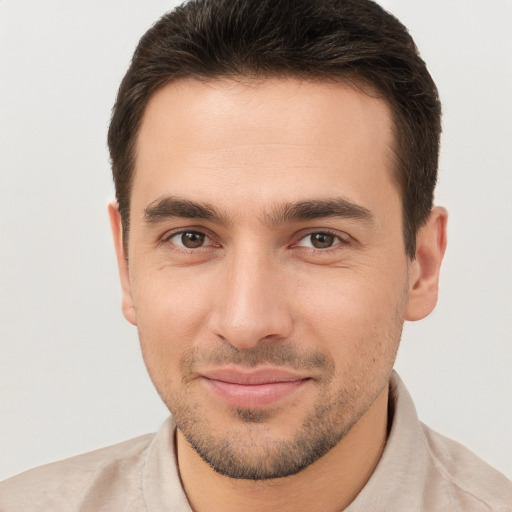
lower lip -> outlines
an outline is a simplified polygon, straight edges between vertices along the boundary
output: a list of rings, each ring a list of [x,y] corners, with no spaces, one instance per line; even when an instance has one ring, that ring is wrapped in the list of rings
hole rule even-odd
[[[292,395],[309,381],[309,379],[305,379],[294,381],[290,381],[267,383],[252,385],[245,385],[216,380],[203,378],[204,382],[212,392],[232,406],[243,408],[260,408],[274,404],[279,401]]]

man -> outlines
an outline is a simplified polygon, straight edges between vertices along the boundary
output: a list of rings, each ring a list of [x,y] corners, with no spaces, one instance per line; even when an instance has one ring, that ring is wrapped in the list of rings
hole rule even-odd
[[[510,510],[511,488],[508,480],[469,452],[420,424],[404,385],[392,370],[404,320],[417,320],[429,315],[436,303],[439,271],[446,244],[446,210],[432,206],[440,130],[440,108],[436,88],[403,25],[371,2],[212,1],[191,2],[165,16],[143,37],[121,86],[108,135],[117,199],[109,208],[122,285],[124,316],[138,328],[144,359],[153,382],[172,415],[158,433],[35,470],[5,482],[0,495],[1,510],[436,510]]]

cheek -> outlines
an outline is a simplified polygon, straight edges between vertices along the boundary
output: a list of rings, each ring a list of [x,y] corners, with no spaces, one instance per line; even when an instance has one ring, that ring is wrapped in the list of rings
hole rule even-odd
[[[142,268],[132,277],[134,304],[137,316],[137,321],[140,328],[154,330],[165,329],[168,334],[182,329],[186,330],[194,325],[208,309],[208,295],[207,291],[210,286],[204,281],[204,275],[189,269],[180,269],[163,266],[154,270],[150,269],[146,271]]]
[[[301,318],[302,327],[306,332],[303,337],[317,339],[323,349],[331,354],[336,361],[338,367],[343,366],[382,364],[384,359],[394,358],[397,349],[405,314],[406,292],[407,279],[403,272],[393,272],[387,273],[368,269],[364,272],[351,269],[333,269],[332,273],[323,279],[310,275],[300,288],[298,299],[301,305],[297,316]]]
[[[321,294],[318,288],[309,294],[314,299],[304,302],[300,338],[311,340],[333,360],[335,371],[331,383],[325,391],[325,400],[331,399],[337,401],[343,396],[353,411],[364,410],[378,395],[387,384],[396,356],[401,335],[405,310],[404,283],[391,282],[385,289],[373,280],[366,282],[363,286],[359,278],[339,275],[339,279],[331,279],[328,287]]]
[[[208,296],[204,291],[205,283],[195,278],[193,274],[181,277],[179,272],[170,272],[165,268],[155,271],[137,275],[133,281],[133,292],[138,331],[145,363],[153,380],[163,377],[169,378],[178,375],[181,358],[203,336],[208,314],[211,307]]]

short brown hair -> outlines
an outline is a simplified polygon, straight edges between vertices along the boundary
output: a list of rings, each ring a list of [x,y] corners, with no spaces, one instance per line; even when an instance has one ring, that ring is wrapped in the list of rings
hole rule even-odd
[[[407,255],[414,259],[417,231],[428,218],[433,204],[433,194],[437,178],[439,143],[441,128],[441,108],[436,87],[408,31],[398,20],[371,0],[191,0],[166,14],[141,37],[128,70],[120,86],[108,134],[108,138],[113,174],[125,240],[129,229],[130,195],[134,172],[136,139],[147,102],[153,93],[167,83],[180,78],[209,79],[224,77],[260,77],[291,76],[306,80],[340,80],[358,83],[383,96],[389,104],[393,112],[397,167],[395,176],[402,198],[404,239]]]

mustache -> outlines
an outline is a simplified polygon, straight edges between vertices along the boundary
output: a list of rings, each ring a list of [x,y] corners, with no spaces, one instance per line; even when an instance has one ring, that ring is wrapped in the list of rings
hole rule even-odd
[[[228,343],[215,348],[206,347],[202,348],[194,347],[183,357],[182,364],[184,376],[193,373],[195,368],[206,366],[216,366],[233,365],[248,368],[267,365],[292,368],[298,370],[329,370],[334,373],[334,362],[330,357],[318,350],[299,350],[295,345],[283,344],[264,343],[249,349],[239,349]]]

